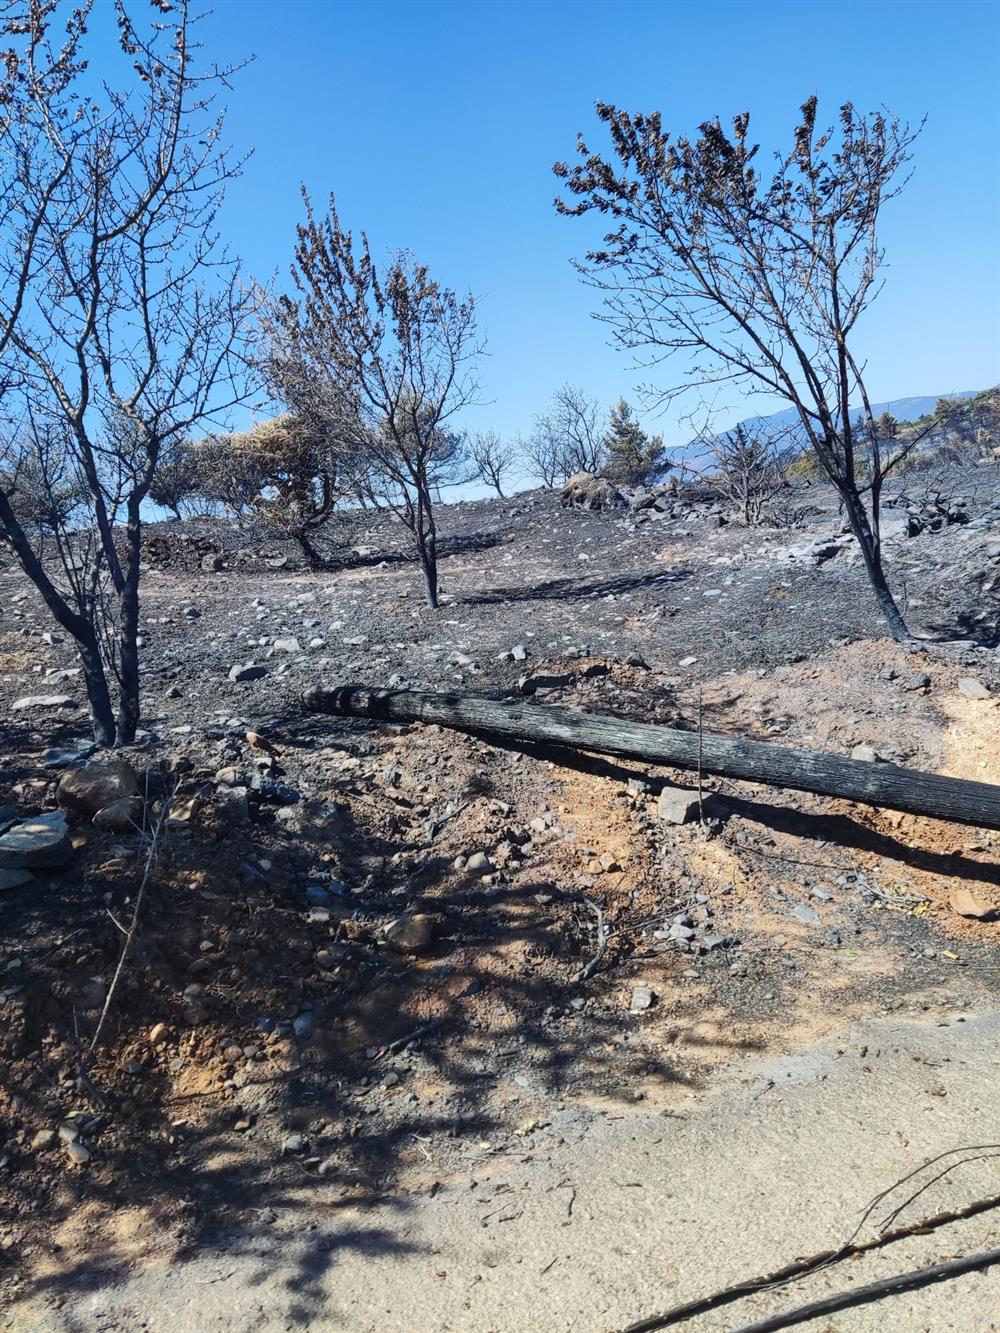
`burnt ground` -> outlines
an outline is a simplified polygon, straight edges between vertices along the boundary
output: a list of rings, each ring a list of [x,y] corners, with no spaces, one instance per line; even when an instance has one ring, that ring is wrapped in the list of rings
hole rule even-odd
[[[745,784],[706,779],[707,819],[677,828],[657,819],[658,784],[691,776],[497,746],[432,727],[390,727],[302,715],[300,691],[318,682],[470,689],[503,697],[529,672],[570,676],[537,700],[848,754],[859,744],[913,767],[999,783],[1000,477],[981,467],[969,479],[971,521],[906,539],[889,517],[890,568],[911,620],[939,643],[916,656],[885,638],[850,543],[821,559],[813,552],[841,531],[834,500],[821,486],[802,491],[799,527],[745,531],[698,512],[677,520],[561,511],[551,494],[443,507],[442,608],[428,610],[400,528],[381,515],[343,520],[328,571],[298,567],[293,551],[213,522],[153,529],[144,599],[144,733],[129,759],[185,813],[160,839],[137,938],[94,1058],[86,1054],[150,849],[148,836],[77,827],[70,866],[0,894],[0,1268],[7,1296],[110,1282],[147,1251],[184,1253],[251,1220],[266,1221],[319,1196],[330,1209],[375,1198],[404,1210],[432,1149],[439,1173],[475,1153],[516,1152],[552,1115],[680,1107],[718,1067],[752,1052],[794,1050],[850,1019],[889,1011],[935,1014],[995,1002],[1000,954],[1000,834]],[[25,579],[0,569],[0,799],[25,813],[54,807],[52,750],[87,741],[85,708],[11,711],[19,697],[64,690],[84,702],[70,644],[42,640],[48,624]],[[426,953],[402,956],[385,946],[387,922],[412,909],[434,915],[438,933]],[[74,1117],[90,1158],[75,1166],[60,1139],[35,1140]],[[230,667],[254,661],[267,669],[259,681],[231,683]],[[250,787],[245,807],[216,775],[228,767]],[[958,889],[971,892],[982,917],[961,915]],[[993,693],[971,699],[958,682],[972,678]],[[491,858],[484,874],[464,864],[478,851]],[[220,572],[200,568],[208,550],[222,554]],[[527,660],[503,660],[519,644]]]

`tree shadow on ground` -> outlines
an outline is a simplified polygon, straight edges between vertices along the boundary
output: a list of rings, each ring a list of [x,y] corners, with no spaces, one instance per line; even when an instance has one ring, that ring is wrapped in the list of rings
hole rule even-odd
[[[23,1225],[39,1205],[36,1162],[20,1126],[57,1125],[71,1108],[86,1112],[92,1160],[75,1172],[61,1159],[43,1189],[45,1224],[57,1232],[90,1209],[102,1237],[112,1212],[143,1210],[152,1229],[169,1227],[174,1263],[205,1249],[260,1260],[259,1281],[267,1283],[280,1245],[285,1269],[293,1262],[283,1317],[304,1326],[328,1309],[327,1275],[348,1250],[367,1255],[419,1252],[400,1229],[414,1205],[399,1183],[421,1164],[417,1144],[426,1138],[447,1145],[442,1173],[475,1170],[484,1139],[511,1145],[523,1108],[566,1096],[616,1098],[632,1080],[686,1088],[701,1086],[682,1040],[663,1051],[621,1048],[621,1001],[602,999],[602,979],[582,985],[579,971],[593,951],[592,924],[579,893],[542,874],[510,888],[453,873],[450,857],[436,852],[433,810],[420,837],[367,818],[363,806],[343,807],[336,834],[350,882],[361,883],[374,862],[386,866],[361,898],[347,898],[305,952],[295,942],[308,928],[304,873],[286,883],[238,885],[230,855],[208,839],[171,863],[199,866],[199,889],[169,877],[153,888],[137,948],[94,1067],[86,1071],[73,1051],[74,1028],[84,1048],[96,1018],[73,1009],[73,987],[88,976],[112,974],[120,942],[106,904],[121,912],[124,883],[100,860],[5,898],[5,950],[16,949],[24,983],[8,1033],[20,1060],[5,1060],[0,1082],[0,1139],[12,1148],[0,1192],[0,1232]],[[280,998],[302,970],[313,983],[315,1036],[282,1041],[283,1056],[236,1068],[237,1086],[227,1093],[220,1078],[184,1083],[223,1041],[259,1045],[258,1012],[288,1013]],[[24,1282],[19,1293],[57,1299],[109,1290],[135,1271],[135,1253],[107,1236],[95,1248],[66,1254]],[[240,927],[255,959],[217,972],[195,1019],[183,1016],[189,976],[183,939],[213,939],[223,921]],[[425,958],[390,954],[367,924],[408,908],[436,913],[440,935]],[[339,960],[326,979],[313,978],[309,955],[323,941]],[[173,1034],[165,1053],[149,1046],[150,1027],[165,1017]],[[293,1131],[306,1139],[303,1152],[282,1148]],[[491,795],[489,775],[475,774],[476,795]],[[46,1053],[56,1032],[62,1049],[58,1067]]]
[[[337,548],[325,555],[319,572],[339,572],[383,566],[417,565],[419,561],[416,551],[411,549],[375,550],[363,553]],[[460,555],[484,552],[506,543],[508,537],[502,532],[478,532],[440,538],[436,547],[439,561]]]
[[[780,833],[811,841],[822,840],[840,847],[872,853],[886,859],[901,862],[920,870],[943,876],[1000,885],[1000,863],[975,860],[960,853],[935,852],[874,829],[859,820],[843,814],[805,812],[785,806],[753,800],[726,793],[719,801],[733,813]]]
[[[991,622],[978,619],[982,608],[978,607],[974,610],[959,611],[949,620],[932,621],[927,625],[934,637],[931,642],[947,642],[959,640],[974,640],[980,647],[994,649],[1000,646],[1000,614]]]
[[[647,572],[589,580],[562,578],[549,580],[523,587],[507,587],[460,595],[457,604],[473,606],[498,605],[535,601],[573,601],[589,597],[614,596],[646,589],[654,591],[661,588],[665,589],[692,576],[692,571],[670,569],[661,571]]]

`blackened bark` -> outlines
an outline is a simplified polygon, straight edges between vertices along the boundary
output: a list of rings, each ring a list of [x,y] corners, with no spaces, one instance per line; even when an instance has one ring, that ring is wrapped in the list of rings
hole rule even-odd
[[[890,631],[896,640],[903,643],[912,642],[913,638],[888,584],[882,561],[880,536],[870,520],[862,500],[856,491],[846,487],[839,487],[852,530],[859,544],[867,573],[876,601]]]
[[[888,763],[872,762],[729,736],[719,736],[562,707],[510,701],[457,692],[430,693],[349,685],[336,688],[321,686],[304,692],[303,705],[307,711],[393,722],[422,722],[455,728],[486,739],[498,737],[627,757],[648,763],[838,797],[880,807],[991,829],[1000,829],[1000,786],[928,773]]]
[[[129,745],[134,741],[140,714],[140,690],[138,640],[139,618],[139,591],[141,548],[141,532],[140,499],[134,492],[129,498],[125,562],[122,588],[119,600],[119,660],[120,692],[116,740],[117,745]]]
[[[23,570],[37,590],[56,622],[75,640],[80,655],[95,739],[100,746],[111,746],[115,739],[114,717],[106,675],[94,626],[91,620],[74,610],[51,581],[12,509],[6,495],[0,490],[0,527],[14,551]]]

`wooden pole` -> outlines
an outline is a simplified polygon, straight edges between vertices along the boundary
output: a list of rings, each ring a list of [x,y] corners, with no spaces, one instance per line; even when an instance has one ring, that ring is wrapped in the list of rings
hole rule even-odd
[[[345,686],[331,689],[318,687],[305,692],[302,702],[308,711],[401,723],[423,721],[474,733],[615,755],[650,763],[827,795],[901,811],[985,828],[1000,829],[1000,786],[922,772],[887,763],[859,761],[796,748],[695,732],[558,707],[450,692],[434,693]]]

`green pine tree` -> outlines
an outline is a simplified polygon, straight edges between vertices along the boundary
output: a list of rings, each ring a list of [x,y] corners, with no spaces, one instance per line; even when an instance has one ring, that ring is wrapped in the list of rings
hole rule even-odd
[[[639,424],[630,406],[623,398],[610,410],[608,430],[605,440],[608,462],[603,472],[608,479],[620,485],[637,486],[645,485],[661,471],[666,462],[662,436],[649,437]]]

